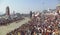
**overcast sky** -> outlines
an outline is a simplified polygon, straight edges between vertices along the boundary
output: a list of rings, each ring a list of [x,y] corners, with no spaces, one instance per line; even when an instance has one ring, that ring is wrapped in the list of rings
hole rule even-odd
[[[10,11],[12,14],[13,12],[14,11],[20,13],[29,13],[30,10],[35,11],[41,11],[45,9],[52,8],[50,9],[54,9],[58,3],[58,0],[0,0],[0,11],[1,15],[3,13],[5,13],[7,5],[8,7],[9,5]]]

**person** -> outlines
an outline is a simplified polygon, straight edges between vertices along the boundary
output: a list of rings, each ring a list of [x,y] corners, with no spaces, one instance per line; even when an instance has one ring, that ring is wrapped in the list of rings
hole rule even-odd
[[[44,27],[42,35],[46,35],[46,30],[48,30]]]
[[[37,35],[35,31],[34,31],[33,35]]]
[[[22,31],[21,30],[21,35],[25,35],[26,34]]]
[[[37,35],[35,31],[33,31],[32,30],[31,35]]]
[[[46,35],[50,35],[51,30],[48,28],[47,29]]]
[[[39,29],[39,35],[42,35],[42,31],[43,30]]]
[[[19,33],[18,31],[18,35],[21,35],[20,31]]]
[[[59,32],[56,28],[55,31],[55,35],[59,35]]]
[[[52,35],[55,35],[55,30],[53,30],[52,33]]]

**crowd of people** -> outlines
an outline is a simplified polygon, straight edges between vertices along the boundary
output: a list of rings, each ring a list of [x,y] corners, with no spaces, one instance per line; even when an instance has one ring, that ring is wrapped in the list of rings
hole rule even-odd
[[[58,25],[60,22],[60,15],[58,13],[57,15],[51,14],[43,14],[36,12],[38,13],[33,13],[31,19],[30,17],[31,20],[27,23],[24,24],[18,28],[6,34],[9,35],[60,35],[60,31],[58,27]]]
[[[24,19],[21,17],[18,18],[16,17],[12,19],[8,18],[9,19],[1,18],[0,19],[0,26],[5,25],[12,24],[10,23],[20,20]]]

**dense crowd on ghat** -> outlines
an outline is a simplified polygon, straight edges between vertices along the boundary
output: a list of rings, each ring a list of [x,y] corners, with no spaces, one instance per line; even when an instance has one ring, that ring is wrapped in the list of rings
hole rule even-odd
[[[28,21],[28,23],[23,24],[23,25],[16,29],[6,34],[9,35],[60,35],[59,27],[60,28],[59,26],[60,22],[60,15],[58,13],[54,14],[49,14],[51,13],[47,14],[43,14],[36,12],[38,13],[33,13],[31,18],[30,19],[32,20]]]

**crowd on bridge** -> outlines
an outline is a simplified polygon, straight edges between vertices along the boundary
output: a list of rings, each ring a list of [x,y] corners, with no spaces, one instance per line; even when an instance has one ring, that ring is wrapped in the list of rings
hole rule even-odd
[[[0,19],[0,26],[5,25],[11,24],[12,23],[16,21],[22,20],[24,18],[20,17],[16,17],[12,19],[8,18],[9,19],[1,18]]]

